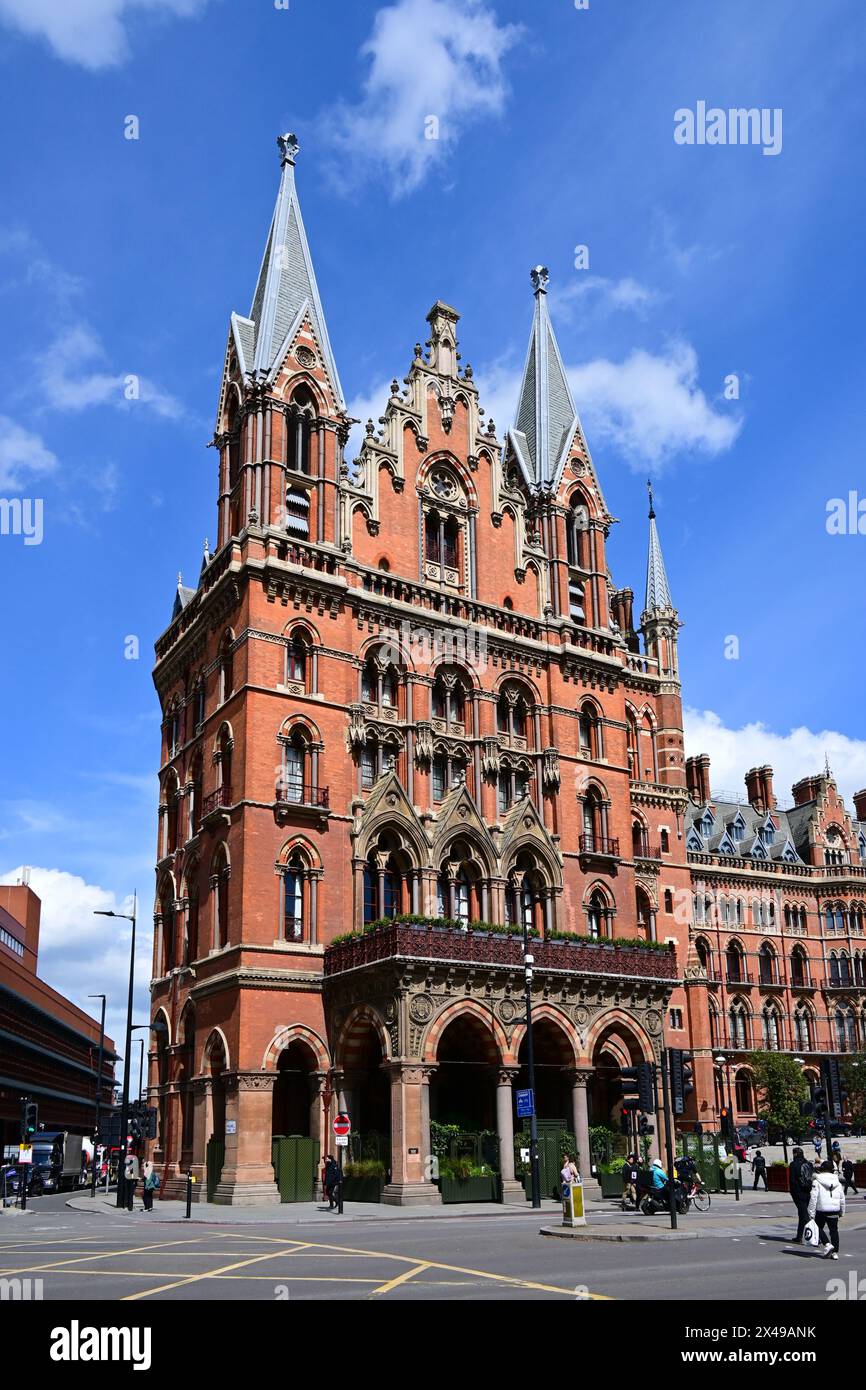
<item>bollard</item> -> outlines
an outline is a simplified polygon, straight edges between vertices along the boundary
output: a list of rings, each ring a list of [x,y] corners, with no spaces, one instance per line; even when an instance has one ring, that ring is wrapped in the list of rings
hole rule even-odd
[[[187,1175],[186,1206],[185,1218],[189,1219],[191,1216],[192,1194],[193,1184],[195,1180],[191,1171]]]

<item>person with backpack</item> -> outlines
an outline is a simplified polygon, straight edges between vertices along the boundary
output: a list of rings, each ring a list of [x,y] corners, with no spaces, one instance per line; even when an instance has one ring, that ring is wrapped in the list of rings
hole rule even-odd
[[[840,1218],[844,1216],[846,1207],[845,1194],[831,1158],[823,1162],[818,1173],[814,1175],[808,1209],[809,1220],[814,1219],[818,1227],[819,1241],[823,1248],[823,1258],[838,1260],[840,1246],[838,1226]],[[829,1231],[829,1241],[824,1237]]]
[[[148,1161],[144,1165],[143,1200],[145,1212],[152,1212],[154,1195],[160,1188],[161,1182],[152,1162]]]
[[[798,1217],[797,1233],[794,1243],[800,1245],[804,1244],[804,1231],[809,1218],[808,1209],[814,1175],[813,1165],[805,1156],[802,1147],[794,1147],[789,1173],[789,1191],[797,1209]]]
[[[766,1160],[761,1149],[757,1149],[756,1153],[751,1163],[751,1167],[754,1177],[753,1186],[753,1190],[757,1190],[760,1181],[763,1181],[765,1190],[768,1190],[766,1166]]]
[[[332,1154],[328,1154],[325,1161],[324,1178],[324,1187],[329,1205],[329,1210],[333,1211],[339,1207],[339,1190],[341,1183],[341,1175],[340,1168]]]
[[[849,1158],[844,1158],[841,1164],[841,1173],[843,1185],[843,1192],[846,1196],[849,1188],[856,1194],[859,1192],[855,1182],[855,1169],[854,1162]]]

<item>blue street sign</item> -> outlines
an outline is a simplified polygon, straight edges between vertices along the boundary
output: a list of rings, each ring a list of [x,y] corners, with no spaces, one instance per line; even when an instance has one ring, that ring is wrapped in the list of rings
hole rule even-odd
[[[534,1098],[532,1089],[526,1089],[516,1091],[516,1105],[518,1118],[528,1118],[534,1115]]]

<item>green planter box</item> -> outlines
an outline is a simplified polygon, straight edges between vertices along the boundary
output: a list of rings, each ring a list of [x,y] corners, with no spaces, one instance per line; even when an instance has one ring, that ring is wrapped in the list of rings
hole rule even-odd
[[[598,1172],[597,1177],[600,1185],[603,1198],[621,1198],[623,1193],[623,1178],[621,1172],[615,1173],[610,1173]]]
[[[343,1182],[343,1202],[355,1202],[380,1203],[382,1199],[382,1193],[384,1185],[384,1179],[377,1177],[353,1177],[347,1176]]]
[[[442,1177],[438,1182],[443,1203],[461,1203],[494,1202],[499,1200],[499,1179],[497,1175],[469,1177],[463,1181]]]

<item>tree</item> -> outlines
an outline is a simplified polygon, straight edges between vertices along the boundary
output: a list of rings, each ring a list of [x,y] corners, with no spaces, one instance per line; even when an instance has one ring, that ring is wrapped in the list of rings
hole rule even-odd
[[[780,1129],[787,1162],[787,1135],[801,1126],[800,1104],[809,1097],[809,1089],[801,1067],[794,1059],[783,1054],[774,1052],[753,1052],[748,1061],[753,1074],[758,1101],[757,1116],[766,1122],[768,1130]]]

